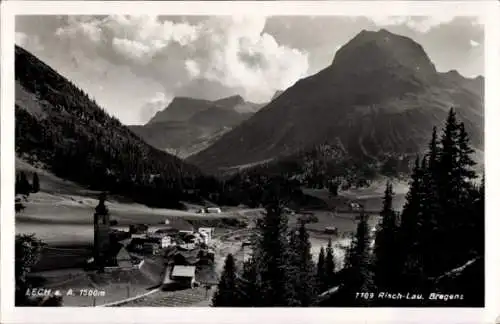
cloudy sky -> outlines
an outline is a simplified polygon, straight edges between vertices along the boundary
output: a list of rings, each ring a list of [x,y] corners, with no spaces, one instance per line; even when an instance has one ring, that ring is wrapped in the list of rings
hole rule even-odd
[[[483,73],[484,34],[483,27],[476,18],[443,16],[437,17],[258,17],[214,16],[208,17],[156,16],[18,16],[16,20],[16,43],[24,47],[82,88],[105,109],[126,124],[141,124],[148,121],[156,111],[163,109],[176,95],[213,99],[240,93],[248,101],[265,102],[278,90],[287,88],[301,78],[317,72],[331,63],[337,49],[352,38],[363,29],[374,30],[385,28],[392,32],[410,37],[420,43],[440,71],[455,69],[465,76],[474,77]]]

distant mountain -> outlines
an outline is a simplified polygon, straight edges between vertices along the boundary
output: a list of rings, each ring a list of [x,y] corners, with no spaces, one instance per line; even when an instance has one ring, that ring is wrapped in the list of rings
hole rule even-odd
[[[185,157],[204,149],[211,144],[223,134],[250,117],[256,111],[264,105],[245,101],[241,96],[237,95],[212,101],[182,97],[176,97],[164,110],[160,111],[144,126],[128,126],[132,131],[157,148],[173,153],[181,157]]]
[[[90,187],[97,190],[106,190],[126,195],[144,203],[152,205],[164,205],[181,198],[183,190],[195,185],[189,179],[203,176],[198,168],[184,162],[178,158],[154,148],[146,143],[115,118],[110,116],[83,92],[68,80],[21,47],[15,46],[16,112],[16,131],[15,135],[16,153],[19,157],[32,163],[42,164],[58,176]]]
[[[187,97],[175,97],[169,105],[164,109],[156,113],[152,118],[147,124],[151,124],[164,122],[168,121],[175,122],[180,122],[189,120],[192,116],[209,108],[212,106],[212,102],[207,100],[189,98]]]
[[[331,65],[316,74],[299,81],[257,112],[252,117],[222,136],[218,141],[203,151],[189,157],[188,161],[200,166],[204,170],[212,172],[258,163],[294,154],[298,151],[327,143],[346,155],[357,159],[368,158],[372,160],[384,159],[388,155],[404,155],[418,153],[427,143],[433,127],[441,125],[451,107],[455,108],[459,117],[465,124],[474,146],[482,151],[483,143],[484,110],[483,105],[484,79],[480,77],[473,79],[464,78],[455,71],[439,73],[421,46],[409,38],[393,34],[383,29],[377,32],[362,31],[338,51]]]
[[[225,85],[216,80],[210,80],[203,78],[198,78],[185,83],[183,83],[174,89],[173,92],[176,96],[181,97],[185,97],[209,100],[210,101],[215,101],[221,98],[224,98],[232,96],[237,93],[243,93],[244,89],[240,87],[233,87]]]

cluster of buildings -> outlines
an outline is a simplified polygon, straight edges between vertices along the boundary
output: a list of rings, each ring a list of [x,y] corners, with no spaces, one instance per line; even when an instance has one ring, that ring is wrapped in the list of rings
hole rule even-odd
[[[206,248],[210,245],[213,235],[213,228],[199,228],[195,230],[191,226],[180,228],[177,226],[170,226],[167,224],[163,225],[146,226],[142,228],[138,228],[132,225],[130,226],[129,231],[130,235],[129,239],[122,241],[127,244],[127,248],[130,252],[139,253],[145,255],[156,255],[165,249],[171,247],[179,247],[187,250],[191,250],[199,246]]]
[[[211,247],[215,228],[205,227],[195,228],[185,220],[173,218],[157,225],[148,225],[110,226],[108,215],[99,215],[94,218],[94,256],[93,261],[99,268],[109,271],[140,268],[146,258],[162,264],[164,269],[161,284],[164,289],[169,290],[189,288],[198,285],[207,285],[216,284],[217,280],[214,267],[215,252]]]

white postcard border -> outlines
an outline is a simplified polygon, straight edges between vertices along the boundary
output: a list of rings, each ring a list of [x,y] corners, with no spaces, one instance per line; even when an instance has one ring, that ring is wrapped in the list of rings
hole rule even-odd
[[[499,98],[500,80],[500,29],[498,1],[458,1],[452,2],[418,1],[278,1],[210,2],[178,1],[174,2],[108,1],[10,1],[1,3],[1,55],[2,59],[1,80],[1,251],[0,315],[2,323],[175,323],[268,323],[352,323],[356,322],[405,323],[493,323],[500,312],[500,253],[494,248],[500,246],[497,231],[500,227],[499,217],[500,209],[499,161],[500,153],[500,102]],[[486,308],[450,308],[446,309],[428,308],[308,308],[304,309],[292,308],[239,309],[187,308],[41,308],[14,307],[14,276],[13,272],[14,248],[14,206],[13,202],[15,177],[14,140],[14,23],[16,15],[25,14],[65,15],[72,14],[161,14],[173,15],[315,15],[360,16],[381,15],[385,16],[404,15],[418,16],[452,14],[458,16],[480,16],[485,28],[485,132],[486,202]]]

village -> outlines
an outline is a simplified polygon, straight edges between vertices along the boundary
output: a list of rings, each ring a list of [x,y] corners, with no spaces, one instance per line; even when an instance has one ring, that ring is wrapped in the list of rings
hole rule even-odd
[[[91,244],[86,247],[49,245],[44,248],[41,259],[30,276],[39,283],[35,287],[61,292],[63,306],[136,306],[147,305],[178,306],[208,306],[211,297],[215,291],[222,270],[224,259],[228,254],[233,254],[239,268],[252,253],[252,236],[255,231],[255,225],[262,214],[262,210],[239,210],[247,214],[239,220],[246,226],[223,228],[218,220],[231,210],[226,208],[198,206],[190,212],[200,215],[192,220],[176,216],[155,217],[148,223],[146,217],[139,221],[127,221],[108,210],[106,195],[100,194],[94,209]],[[312,236],[313,254],[316,258],[320,247],[325,245],[329,238],[334,238],[336,253],[340,253],[347,246],[354,221],[350,214],[333,216],[332,212],[308,212],[284,208],[292,225],[305,220]],[[360,207],[352,202],[345,205],[348,212]],[[77,291],[77,294],[65,294],[69,291]],[[341,253],[335,257],[342,260]]]
[[[104,203],[105,197],[101,196],[94,217],[94,256],[87,260],[87,267],[102,272],[123,271],[129,269],[141,269],[147,261],[160,265],[163,261],[163,267],[160,284],[162,290],[180,290],[198,287],[202,285],[209,288],[218,281],[214,269],[215,253],[212,243],[215,228],[209,227],[195,227],[185,221],[173,219],[166,219],[163,224],[142,224],[125,226],[112,225]]]
[[[40,291],[62,297],[61,304],[65,306],[105,306],[120,305],[153,292],[168,299],[166,303],[180,304],[187,306],[208,300],[215,289],[222,264],[222,258],[226,251],[221,250],[221,240],[215,238],[239,231],[210,227],[210,222],[202,225],[207,216],[200,215],[202,223],[191,222],[181,217],[171,216],[160,217],[156,217],[149,222],[145,219],[140,223],[120,220],[120,225],[114,217],[114,212],[110,213],[106,204],[106,195],[101,193],[93,216],[91,245],[65,246],[51,244],[44,246],[40,260],[29,275],[33,287],[28,294],[35,299],[40,297]],[[235,250],[242,250],[242,243],[224,242],[225,245],[234,245]],[[220,211],[204,207],[196,212],[215,213]]]

